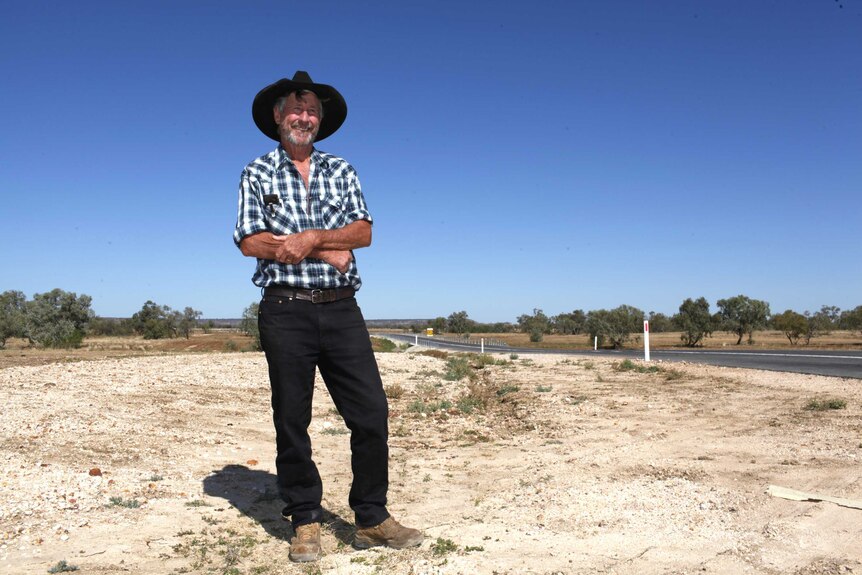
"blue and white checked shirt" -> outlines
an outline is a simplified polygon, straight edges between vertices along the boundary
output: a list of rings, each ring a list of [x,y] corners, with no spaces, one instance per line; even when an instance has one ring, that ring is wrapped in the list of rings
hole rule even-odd
[[[234,236],[235,245],[239,246],[243,238],[261,232],[270,232],[276,235],[287,235],[313,229],[338,229],[358,220],[373,222],[364,200],[357,175],[353,167],[343,159],[314,149],[311,156],[308,191],[299,173],[281,146],[275,150],[251,162],[242,172],[239,190],[238,216]],[[259,259],[252,280],[256,286],[282,285],[305,289],[326,289],[351,286],[358,290],[361,284],[355,260],[351,262],[348,271],[342,274],[334,267],[319,259],[307,258],[298,264],[284,264],[273,260]]]

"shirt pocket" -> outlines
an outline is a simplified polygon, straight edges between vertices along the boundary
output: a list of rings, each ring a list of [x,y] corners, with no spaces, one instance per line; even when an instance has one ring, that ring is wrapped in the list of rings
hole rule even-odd
[[[346,226],[346,207],[347,203],[343,194],[337,188],[326,190],[321,199],[320,208],[322,221],[321,223],[325,229],[336,229]]]
[[[277,193],[273,186],[267,186],[262,194],[263,212],[267,230],[276,235],[285,235],[299,232],[300,230],[298,225],[299,217],[296,211],[296,204],[282,194]]]

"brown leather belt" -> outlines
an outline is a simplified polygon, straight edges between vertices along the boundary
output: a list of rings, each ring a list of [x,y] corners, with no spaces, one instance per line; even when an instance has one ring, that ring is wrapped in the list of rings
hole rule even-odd
[[[293,298],[314,303],[329,303],[343,299],[349,298],[355,296],[355,289],[352,287],[346,287],[330,289],[316,289],[312,290],[295,288],[284,286],[269,286],[264,288],[263,293],[264,296],[271,296]]]

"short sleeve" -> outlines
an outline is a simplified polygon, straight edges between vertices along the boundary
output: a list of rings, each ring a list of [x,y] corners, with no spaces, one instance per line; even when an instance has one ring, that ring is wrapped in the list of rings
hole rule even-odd
[[[237,221],[233,236],[237,248],[244,238],[267,230],[260,186],[257,177],[245,169],[240,179]]]

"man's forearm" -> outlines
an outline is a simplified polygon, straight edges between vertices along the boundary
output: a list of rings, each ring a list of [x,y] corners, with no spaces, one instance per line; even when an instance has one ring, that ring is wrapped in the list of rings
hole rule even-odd
[[[306,257],[327,258],[321,257],[326,251],[347,251],[368,246],[371,242],[371,224],[364,220],[359,220],[341,228],[330,230],[312,230],[285,236],[276,236],[269,232],[263,232],[244,238],[240,245],[241,252],[247,256],[293,263],[297,263]]]
[[[276,252],[283,242],[269,232],[262,232],[246,237],[240,242],[240,249],[244,256],[275,260],[276,258]]]
[[[315,236],[313,250],[351,250],[366,247],[371,244],[371,224],[365,220],[358,220],[341,228],[330,230],[310,230],[309,233],[313,233]]]

